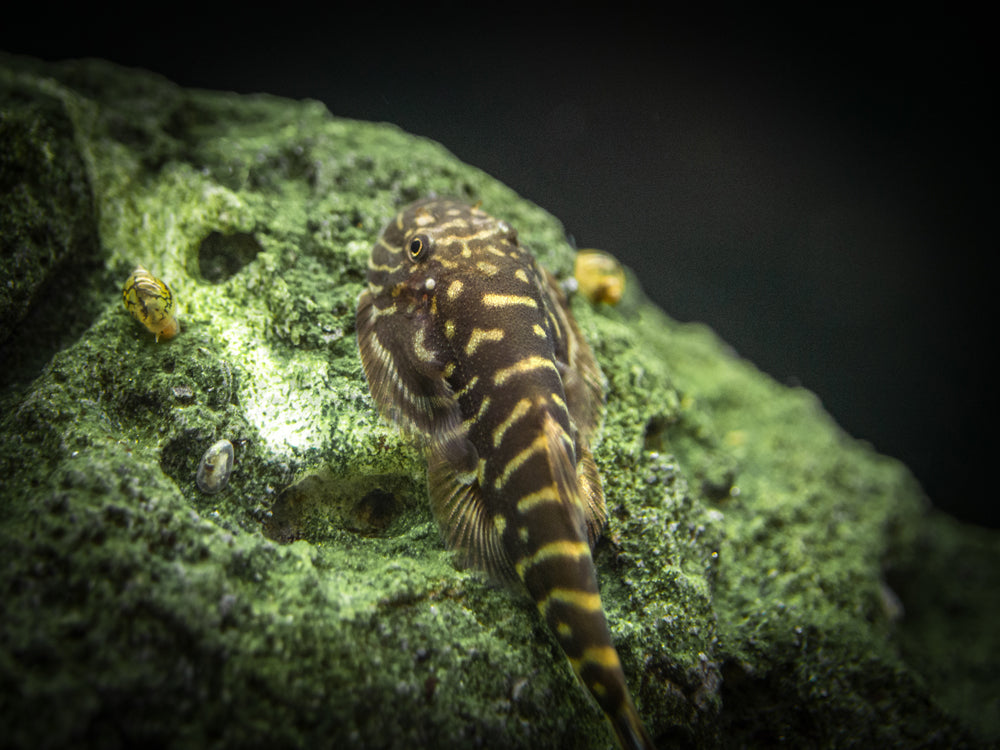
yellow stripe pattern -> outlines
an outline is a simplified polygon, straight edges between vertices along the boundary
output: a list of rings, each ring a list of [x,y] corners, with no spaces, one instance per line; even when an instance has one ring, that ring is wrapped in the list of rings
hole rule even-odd
[[[533,298],[528,296],[504,294],[492,293],[487,293],[482,296],[482,302],[484,306],[492,308],[516,306],[523,306],[537,308],[537,303]]]
[[[542,489],[524,496],[517,503],[518,513],[525,514],[538,505],[554,501],[559,501],[560,497],[558,490],[555,484],[550,484]]]
[[[575,671],[579,672],[585,664],[592,664],[609,669],[614,669],[621,666],[617,653],[612,646],[593,646],[585,649],[581,657],[574,659],[569,659]]]
[[[519,420],[528,413],[531,407],[531,400],[527,398],[522,398],[515,405],[506,419],[494,429],[492,436],[493,444],[495,448],[499,447],[506,432]]]
[[[589,544],[581,541],[559,540],[544,545],[532,555],[524,558],[516,564],[516,569],[519,576],[523,577],[525,571],[539,563],[556,558],[569,558],[578,559],[590,555]]]
[[[513,473],[522,465],[533,456],[543,452],[548,449],[548,442],[545,435],[541,434],[528,446],[510,460],[505,467],[503,472],[496,480],[494,484],[496,489],[502,489]]]
[[[493,380],[495,385],[500,386],[504,384],[513,377],[517,375],[542,369],[549,369],[558,375],[558,371],[555,365],[551,359],[546,357],[535,355],[531,355],[507,367],[499,369],[494,373]]]
[[[542,615],[546,617],[549,606],[555,602],[567,604],[590,613],[595,613],[601,611],[601,600],[599,594],[572,589],[560,588],[555,588],[550,591],[545,599],[538,603],[538,608]]]
[[[472,356],[482,343],[502,341],[505,334],[503,329],[496,328],[490,329],[486,329],[475,327],[472,331],[465,348],[465,352],[467,356]]]

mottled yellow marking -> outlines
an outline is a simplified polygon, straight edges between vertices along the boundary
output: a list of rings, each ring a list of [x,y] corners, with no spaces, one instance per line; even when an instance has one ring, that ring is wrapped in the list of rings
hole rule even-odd
[[[414,352],[418,359],[425,362],[432,362],[435,358],[435,354],[427,348],[424,340],[425,338],[424,329],[418,329],[413,341],[413,346]]]
[[[552,392],[550,396],[553,402],[560,406],[562,410],[568,413],[568,409],[566,404],[562,397],[558,393]]]
[[[569,558],[578,559],[589,555],[589,547],[588,542],[564,540],[559,540],[544,545],[532,555],[521,559],[516,565],[517,574],[523,578],[525,571],[537,564],[555,558]]]
[[[381,246],[382,250],[392,255],[399,255],[402,251],[402,247],[396,247],[385,242],[384,238],[380,237],[376,243]]]
[[[369,271],[390,273],[396,270],[400,266],[396,265],[386,265],[375,263],[373,258],[369,260],[368,267]]]
[[[532,297],[520,295],[516,295],[492,293],[485,293],[482,298],[482,305],[493,308],[500,307],[518,306],[518,305],[537,308],[537,303]]]
[[[543,338],[547,338],[547,333],[543,327],[539,324],[535,323],[532,330],[538,337]]]
[[[477,261],[476,266],[481,273],[491,277],[497,274],[499,270],[497,265],[484,261]]]
[[[588,612],[594,613],[601,611],[601,602],[599,594],[572,589],[560,588],[553,588],[537,607],[544,617],[551,603],[555,602],[563,603]],[[593,649],[587,649],[582,658],[595,663],[601,663],[593,659],[587,659],[587,653]]]
[[[527,544],[529,540],[530,534],[528,527],[523,526],[518,529],[518,535],[520,540],[523,544]]]
[[[495,385],[500,386],[507,382],[509,379],[517,375],[542,369],[549,369],[558,374],[555,364],[548,358],[536,355],[532,355],[523,359],[512,365],[498,370],[494,373],[493,380]]]
[[[456,229],[464,231],[468,228],[468,224],[463,218],[455,218],[449,221],[441,222],[437,225],[438,230],[443,234],[448,234],[449,230]],[[454,231],[449,234],[456,234]],[[459,215],[455,214],[456,217]]]
[[[580,671],[580,668],[586,663],[597,665],[605,668],[612,669],[620,666],[620,662],[617,654],[615,650],[612,646],[593,646],[585,649],[581,657],[574,659],[570,659],[571,663],[576,671]]]
[[[483,397],[483,399],[475,416],[464,421],[464,423],[470,426],[478,422],[479,420],[489,407],[491,400],[489,396]]]
[[[463,281],[455,279],[450,283],[446,291],[446,295],[449,300],[453,300],[463,291]]]
[[[454,338],[455,330],[455,323],[451,320],[446,320],[444,326],[445,334],[448,339]]]
[[[494,430],[492,435],[494,447],[499,447],[504,435],[511,426],[525,415],[530,410],[532,401],[528,398],[522,398],[515,405],[506,419],[499,425]]]
[[[398,311],[394,305],[389,305],[383,308],[373,305],[371,309],[372,311],[370,314],[372,321],[376,320],[380,317],[393,315]]]
[[[498,535],[502,536],[506,528],[507,519],[501,514],[498,514],[493,517],[494,526],[498,534]]]
[[[525,283],[530,283],[530,279],[524,269],[517,269],[514,274],[515,277]]]
[[[465,236],[466,241],[479,241],[492,242],[494,239],[494,230],[492,226],[487,225],[478,229],[474,232]],[[469,223],[462,221],[455,224],[464,230],[472,228]]]
[[[495,485],[496,489],[501,489],[515,471],[528,460],[533,456],[547,450],[548,442],[546,435],[540,433],[531,444],[520,452],[509,461],[505,467],[503,472],[495,481]]]
[[[477,384],[479,380],[479,375],[474,375],[466,385],[465,387],[464,387],[454,394],[456,398],[462,397],[473,390]]]
[[[443,369],[443,373],[446,378],[450,378],[453,374],[456,367],[457,366],[455,362],[448,362]]]
[[[607,689],[605,685],[598,681],[596,681],[589,684],[590,690],[598,697],[604,697],[607,693]]]
[[[555,316],[555,314],[551,309],[547,311],[549,320],[553,331],[559,331],[564,330],[562,326],[561,327],[560,322]]]
[[[494,342],[501,341],[504,337],[504,333],[503,329],[496,328],[492,329],[477,328],[473,329],[465,348],[465,352],[467,356],[472,356],[481,344],[487,342]]]
[[[563,622],[559,622],[556,628],[557,634],[562,638],[567,640],[571,638],[573,634],[571,626],[567,623]]]
[[[517,506],[519,513],[525,514],[539,504],[560,500],[560,496],[555,483],[548,485],[537,491],[524,496],[519,499]]]

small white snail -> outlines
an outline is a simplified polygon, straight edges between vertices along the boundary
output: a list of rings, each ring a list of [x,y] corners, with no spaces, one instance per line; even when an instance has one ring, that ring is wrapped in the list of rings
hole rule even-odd
[[[205,453],[202,458],[197,471],[196,480],[197,485],[201,491],[207,494],[215,494],[223,490],[227,485],[232,470],[234,458],[234,451],[232,443],[227,440],[220,440],[212,445]]]

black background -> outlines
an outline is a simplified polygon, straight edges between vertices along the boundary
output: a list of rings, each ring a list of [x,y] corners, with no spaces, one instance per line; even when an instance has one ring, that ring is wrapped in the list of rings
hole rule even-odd
[[[441,142],[460,158],[490,173],[561,219],[579,247],[608,249],[638,273],[649,296],[676,319],[708,322],[736,350],[781,381],[811,388],[847,432],[908,463],[935,503],[964,520],[1000,527],[992,465],[997,451],[996,398],[986,375],[993,367],[993,240],[986,214],[995,162],[995,74],[986,59],[986,18],[904,15],[876,19],[868,12],[811,6],[803,16],[742,17],[718,6],[699,18],[641,14],[628,4],[588,11],[569,5],[523,9],[497,4],[438,10],[436,5],[380,8],[366,13],[278,6],[213,13],[206,8],[140,6],[119,14],[21,8],[0,25],[0,49],[50,60],[88,56],[153,70],[182,85],[323,100],[334,115],[393,123]]]

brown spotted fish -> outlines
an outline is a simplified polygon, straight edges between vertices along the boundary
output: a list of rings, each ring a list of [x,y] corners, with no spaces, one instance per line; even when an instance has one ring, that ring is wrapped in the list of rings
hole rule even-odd
[[[427,199],[404,208],[386,228],[373,249],[367,270],[368,289],[360,295],[356,317],[360,352],[370,391],[380,412],[426,445],[430,502],[448,544],[459,552],[464,563],[483,569],[499,580],[521,580],[567,655],[573,669],[607,715],[623,748],[653,747],[633,705],[602,608],[591,550],[607,521],[603,493],[589,444],[602,415],[603,377],[571,314],[559,285],[519,243],[515,229],[478,209],[452,200]]]

